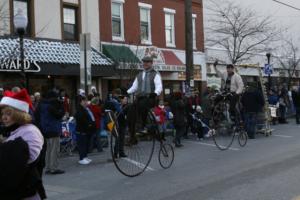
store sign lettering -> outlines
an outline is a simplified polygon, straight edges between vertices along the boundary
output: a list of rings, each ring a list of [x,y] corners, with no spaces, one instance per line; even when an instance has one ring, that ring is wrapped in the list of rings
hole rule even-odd
[[[11,72],[15,72],[22,71],[22,62],[20,59],[14,60],[10,60],[6,59],[8,60],[2,60],[0,63],[0,71]],[[24,60],[24,71],[27,72],[40,72],[41,69],[39,65],[36,61]]]
[[[185,71],[186,69],[186,67],[184,66],[168,65],[154,65],[154,68],[159,71]]]

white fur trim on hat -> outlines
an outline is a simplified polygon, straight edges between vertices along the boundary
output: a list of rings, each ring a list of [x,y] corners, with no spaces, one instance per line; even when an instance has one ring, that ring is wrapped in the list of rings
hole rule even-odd
[[[29,111],[29,104],[26,102],[16,99],[9,97],[3,97],[0,103],[0,105],[4,105],[9,106],[22,111],[28,113]]]

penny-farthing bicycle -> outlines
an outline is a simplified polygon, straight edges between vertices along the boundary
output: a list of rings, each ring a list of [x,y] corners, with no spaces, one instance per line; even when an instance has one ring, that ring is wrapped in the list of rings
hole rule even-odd
[[[146,130],[141,130],[140,121],[138,117],[135,103],[125,106],[118,114],[111,111],[106,111],[109,121],[108,125],[112,133],[110,141],[112,158],[115,165],[119,172],[128,177],[134,177],[140,175],[146,170],[152,171],[152,168],[148,167],[151,161],[155,147],[155,142],[159,141],[159,147],[158,158],[160,166],[165,169],[170,168],[174,160],[174,150],[172,145],[166,142],[159,132],[159,128],[152,110],[147,113],[146,124]]]

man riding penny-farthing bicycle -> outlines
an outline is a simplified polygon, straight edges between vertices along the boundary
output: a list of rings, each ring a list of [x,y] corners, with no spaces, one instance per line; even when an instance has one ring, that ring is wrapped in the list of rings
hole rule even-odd
[[[132,86],[127,91],[128,94],[134,94],[136,98],[133,103],[129,104],[116,113],[116,125],[114,126],[118,131],[119,134],[111,137],[111,149],[115,165],[120,172],[125,175],[131,177],[136,176],[142,173],[146,170],[152,170],[148,166],[152,158],[155,146],[155,141],[159,142],[158,160],[161,167],[167,169],[172,165],[174,158],[174,151],[172,145],[164,141],[159,132],[159,128],[158,123],[153,112],[153,109],[156,104],[158,97],[162,91],[162,82],[160,74],[153,68],[153,61],[152,57],[145,57],[142,59],[143,63],[143,71],[138,74],[135,79]]]
[[[226,66],[226,71],[222,73],[216,68],[217,73],[221,78],[221,92],[215,96],[214,101],[213,119],[214,129],[216,129],[214,137],[214,141],[217,147],[222,150],[228,149],[231,145],[234,139],[234,136],[238,134],[239,135],[238,139],[241,146],[245,146],[247,139],[247,135],[244,131],[242,127],[242,120],[240,106],[240,98],[244,90],[244,84],[242,79],[240,75],[235,72],[234,65],[230,64]]]
[[[133,119],[129,120],[136,126],[139,125],[139,127],[129,127],[131,132],[130,143],[134,145],[137,141],[136,136],[136,131],[132,129],[138,128],[140,133],[144,133],[147,132],[147,119],[150,109],[154,108],[156,103],[157,97],[161,94],[162,90],[162,80],[160,74],[153,67],[153,57],[147,56],[142,59],[143,63],[143,70],[136,77],[131,87],[127,91],[128,94],[135,94],[136,98],[133,108],[131,118]]]

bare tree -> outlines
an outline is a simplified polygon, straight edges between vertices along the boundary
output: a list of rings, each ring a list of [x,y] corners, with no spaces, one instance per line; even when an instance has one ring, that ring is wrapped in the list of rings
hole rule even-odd
[[[287,83],[289,89],[291,86],[292,79],[294,78],[297,70],[299,70],[300,58],[300,54],[299,49],[296,45],[294,41],[292,39],[288,39],[286,40],[282,40],[284,41],[283,45],[279,48],[280,50],[279,54],[281,55],[277,57],[277,58],[281,66],[287,73]]]
[[[280,31],[273,26],[271,16],[261,17],[255,12],[249,8],[245,8],[228,0],[211,0],[208,6],[209,14],[208,27],[206,27],[207,45],[219,47],[226,49],[229,58],[232,64],[240,63],[249,59],[252,55],[252,53],[257,53],[265,51],[266,45],[273,41],[280,32]]]

